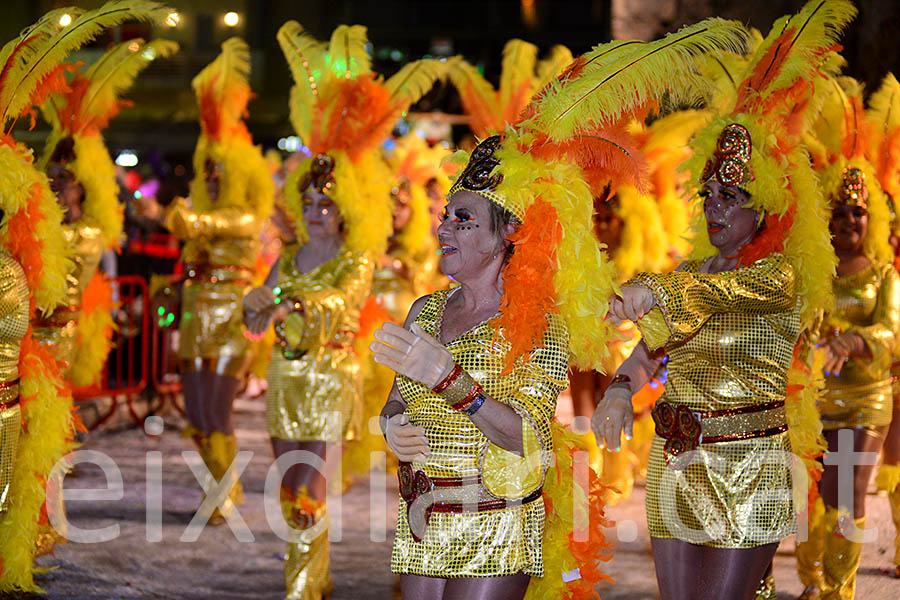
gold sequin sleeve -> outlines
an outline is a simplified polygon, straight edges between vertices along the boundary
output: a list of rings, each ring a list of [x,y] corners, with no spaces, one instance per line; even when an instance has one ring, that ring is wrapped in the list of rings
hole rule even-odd
[[[710,274],[696,272],[698,265],[665,274],[641,273],[625,285],[643,285],[653,293],[657,306],[637,323],[648,346],[652,349],[686,340],[700,329],[710,316],[721,313],[736,312],[755,314],[783,313],[792,309],[795,303],[795,270],[782,254],[773,254],[746,267],[732,271]]]
[[[900,278],[892,265],[885,263],[872,263],[860,272],[848,276],[835,278],[833,285],[835,304],[834,310],[825,315],[820,332],[820,343],[838,334],[854,332],[861,336],[872,354],[867,357],[851,357],[844,365],[839,377],[828,374],[825,380],[827,389],[818,407],[825,430],[859,427],[879,427],[891,423],[892,414],[891,365],[900,319]]]
[[[164,226],[177,237],[183,240],[189,240],[203,237],[207,238],[224,237],[251,237],[258,236],[261,230],[261,224],[254,214],[234,207],[227,207],[207,212],[200,212],[190,209],[183,199],[179,199],[167,212],[164,221]]]
[[[359,310],[371,289],[373,261],[363,254],[351,254],[347,260],[341,262],[335,281],[331,283],[321,280],[314,284],[307,284],[301,295],[293,295],[290,287],[284,289],[282,297],[296,306],[295,310],[285,318],[284,335],[291,350],[314,350],[332,341],[342,330],[346,331],[349,323],[357,324]]]
[[[545,468],[549,465],[552,448],[550,425],[555,413],[557,397],[568,384],[566,359],[568,350],[568,338],[564,327],[558,322],[558,317],[552,317],[551,326],[544,337],[544,345],[533,352],[529,361],[520,364],[513,370],[512,378],[519,383],[513,392],[496,400],[511,407],[522,419],[523,455],[519,456],[492,443],[488,444],[481,467],[484,484],[493,495],[510,499],[523,498],[542,485]]]
[[[897,345],[897,336],[900,329],[900,277],[893,267],[887,267],[884,271],[884,276],[878,291],[876,304],[871,324],[847,329],[860,335],[871,353],[871,359],[860,361],[868,364],[868,370],[873,374],[883,374],[885,370],[889,369],[892,361],[894,351]]]

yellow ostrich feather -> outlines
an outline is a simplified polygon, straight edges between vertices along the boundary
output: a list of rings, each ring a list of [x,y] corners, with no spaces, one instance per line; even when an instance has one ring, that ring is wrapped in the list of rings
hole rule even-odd
[[[146,0],[114,0],[105,4],[96,10],[83,12],[68,9],[53,11],[6,46],[0,53],[4,83],[3,88],[0,92],[0,110],[3,124],[16,117],[30,106],[33,92],[47,74],[63,61],[67,54],[95,38],[106,29],[128,20],[160,21],[168,15],[169,9],[158,3]],[[67,27],[59,26],[59,18],[64,12],[76,15]],[[29,40],[25,46],[17,50],[17,46],[25,40]]]
[[[707,19],[654,42],[616,41],[601,45],[578,59],[584,63],[579,75],[564,82],[551,82],[545,95],[539,101],[535,127],[550,134],[552,140],[567,139],[595,124],[613,123],[630,111],[667,92],[680,101],[695,102],[707,85],[698,74],[698,60],[706,54],[723,51],[740,52],[747,37],[746,30],[736,22],[719,19]]]
[[[545,59],[537,61],[538,50],[537,46],[519,39],[512,39],[504,46],[499,86],[497,90],[470,64],[461,57],[451,59],[448,72],[450,80],[460,93],[464,108],[470,117],[470,126],[476,136],[484,138],[490,134],[503,132],[509,124],[514,124],[530,101],[573,60],[571,52],[563,46],[554,46]]]
[[[875,169],[877,178],[883,190],[892,199],[894,215],[900,214],[900,85],[894,75],[889,73],[884,78],[878,90],[869,97],[866,118],[873,133],[867,154]],[[894,233],[900,233],[900,220],[894,217]]]

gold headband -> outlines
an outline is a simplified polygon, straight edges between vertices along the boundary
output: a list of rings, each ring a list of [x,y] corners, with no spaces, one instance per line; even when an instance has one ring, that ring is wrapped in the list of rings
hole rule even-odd
[[[866,177],[864,172],[857,168],[848,166],[844,168],[842,175],[842,180],[838,195],[839,203],[847,205],[857,206],[867,209],[867,203],[869,195],[868,189],[866,183]]]
[[[466,167],[452,186],[447,196],[448,200],[458,191],[463,190],[475,193],[506,209],[503,197],[496,193],[496,188],[501,184],[503,178],[502,174],[492,174],[495,168],[500,164],[500,160],[494,156],[495,151],[500,149],[502,140],[500,136],[492,136],[482,141],[473,151]]]
[[[313,157],[309,171],[302,178],[300,184],[300,193],[305,192],[307,188],[311,186],[318,192],[328,195],[335,190],[335,182],[333,174],[335,166],[334,158],[326,154],[321,153]]]
[[[717,141],[716,147],[711,158],[707,161],[701,177],[701,182],[706,182],[714,178],[722,185],[741,187],[754,180],[753,174],[749,164],[752,150],[752,141],[749,131],[740,124],[732,123],[724,128]]]

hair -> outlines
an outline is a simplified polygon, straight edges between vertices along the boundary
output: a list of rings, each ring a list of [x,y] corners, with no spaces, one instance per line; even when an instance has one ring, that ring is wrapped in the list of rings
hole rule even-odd
[[[518,220],[513,213],[494,202],[488,200],[489,206],[490,222],[491,232],[500,240],[505,241],[504,230],[508,225],[519,225]],[[506,245],[506,252],[507,258],[512,255],[514,249],[514,245],[510,243]]]
[[[76,159],[74,138],[70,136],[67,136],[60,139],[55,148],[50,158],[49,163],[66,164],[75,160]]]

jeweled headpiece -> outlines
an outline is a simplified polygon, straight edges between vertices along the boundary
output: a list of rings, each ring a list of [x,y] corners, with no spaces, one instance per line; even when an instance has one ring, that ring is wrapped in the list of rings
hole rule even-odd
[[[754,180],[750,164],[752,148],[752,140],[749,132],[743,125],[732,123],[724,128],[718,138],[715,150],[706,164],[701,177],[701,182],[706,182],[714,178],[722,185],[740,187]]]
[[[501,136],[492,136],[479,143],[472,153],[466,167],[452,186],[448,194],[448,199],[452,197],[457,191],[464,190],[478,194],[502,207],[507,208],[502,196],[495,192],[503,179],[502,173],[493,173],[501,161],[495,156],[495,152],[501,148],[502,140]],[[516,216],[521,218],[521,214]]]
[[[848,167],[843,168],[842,177],[842,182],[838,192],[838,199],[841,204],[857,206],[868,209],[868,204],[869,192],[866,183],[865,173],[857,167]]]
[[[332,157],[323,153],[316,155],[313,159],[308,172],[301,181],[299,188],[302,194],[310,185],[318,192],[328,195],[334,190],[335,184],[333,173],[335,166],[335,162]]]

